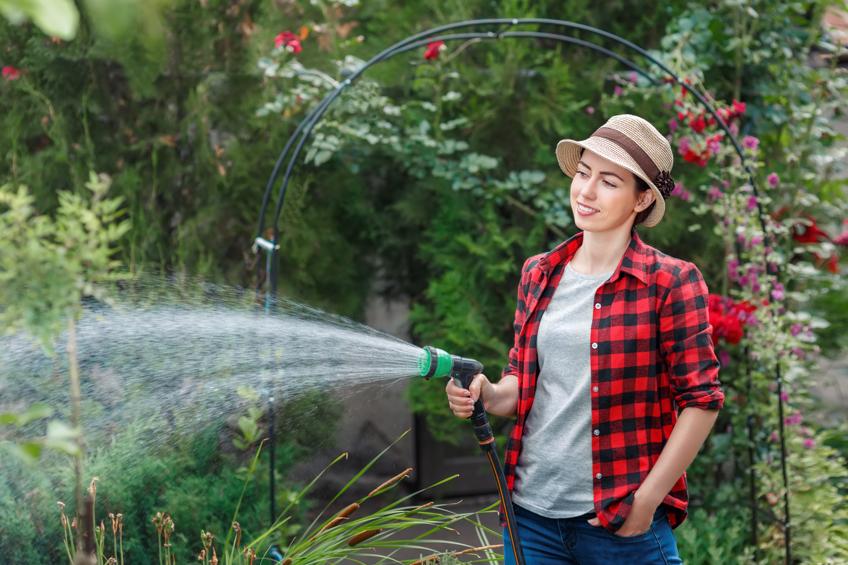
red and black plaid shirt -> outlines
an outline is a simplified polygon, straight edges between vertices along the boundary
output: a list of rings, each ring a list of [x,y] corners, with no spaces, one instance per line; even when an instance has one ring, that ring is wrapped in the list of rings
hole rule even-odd
[[[592,466],[595,511],[602,525],[613,533],[622,525],[631,508],[633,496],[657,460],[676,422],[678,410],[691,406],[706,409],[721,409],[724,399],[718,378],[719,364],[713,349],[708,311],[708,288],[695,264],[672,257],[642,242],[635,230],[623,258],[611,277],[596,291],[590,337],[592,429],[600,432],[592,437]],[[532,407],[538,374],[537,337],[541,320],[567,265],[583,242],[581,231],[549,252],[531,257],[523,265],[514,325],[515,337],[503,375],[512,374],[518,377],[519,395],[516,420],[505,453],[505,472],[510,492],[514,486],[516,465],[520,462],[522,438],[527,417]],[[686,518],[688,498],[684,473],[663,500],[672,528],[677,526]]]

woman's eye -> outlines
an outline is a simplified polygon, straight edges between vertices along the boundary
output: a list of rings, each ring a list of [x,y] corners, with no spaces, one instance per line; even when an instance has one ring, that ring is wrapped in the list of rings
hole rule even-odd
[[[583,176],[588,176],[586,172],[577,170],[577,174]]]
[[[602,181],[608,186],[612,188],[616,188],[616,185],[606,180]]]

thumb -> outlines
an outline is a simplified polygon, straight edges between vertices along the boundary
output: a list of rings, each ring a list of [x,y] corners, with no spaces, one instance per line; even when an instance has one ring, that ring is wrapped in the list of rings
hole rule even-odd
[[[600,522],[598,518],[596,517],[594,517],[586,521],[593,526],[599,526],[600,524]]]

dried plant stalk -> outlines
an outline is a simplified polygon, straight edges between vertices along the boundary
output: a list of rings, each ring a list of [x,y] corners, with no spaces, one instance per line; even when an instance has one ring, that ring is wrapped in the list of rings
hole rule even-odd
[[[371,491],[367,496],[369,498],[393,486],[397,483],[403,479],[407,477],[412,473],[413,469],[414,468],[410,467],[398,474],[384,482],[380,485]]]
[[[382,532],[382,529],[373,529],[371,530],[367,530],[353,536],[348,540],[348,545],[352,547],[361,543],[377,535]]]

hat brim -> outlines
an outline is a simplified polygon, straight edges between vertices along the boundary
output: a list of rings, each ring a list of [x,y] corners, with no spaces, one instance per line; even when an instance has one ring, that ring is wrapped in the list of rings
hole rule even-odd
[[[608,160],[626,169],[643,180],[649,185],[655,196],[655,204],[651,214],[641,223],[646,227],[652,227],[658,224],[664,215],[665,211],[665,200],[662,194],[652,181],[647,176],[636,162],[622,147],[610,140],[598,137],[592,137],[581,141],[566,139],[559,141],[556,147],[556,157],[561,170],[568,176],[573,178],[577,170],[581,149],[587,149]]]

